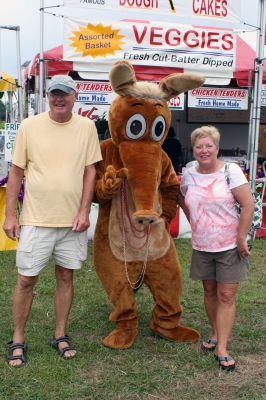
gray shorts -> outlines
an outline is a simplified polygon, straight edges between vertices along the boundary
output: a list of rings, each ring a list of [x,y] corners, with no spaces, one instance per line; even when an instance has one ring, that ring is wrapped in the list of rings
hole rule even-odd
[[[82,262],[87,258],[87,242],[88,244],[87,232],[78,232],[72,231],[72,227],[62,228],[38,227],[34,226],[22,226],[19,239],[16,256],[16,264],[20,275],[27,276],[37,276],[47,264],[50,257],[53,255],[56,265],[70,269],[77,269],[81,268]]]
[[[191,264],[190,277],[195,280],[215,280],[222,283],[237,283],[241,281],[246,280],[248,275],[248,262],[247,258],[241,260],[237,248],[219,252],[208,252],[193,250]]]

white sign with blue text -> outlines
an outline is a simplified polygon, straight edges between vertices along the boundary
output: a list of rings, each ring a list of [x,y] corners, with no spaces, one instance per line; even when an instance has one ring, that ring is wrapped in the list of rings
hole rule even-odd
[[[78,95],[76,102],[81,103],[99,105],[110,105],[116,96],[116,92],[113,92],[112,87],[110,83],[105,81],[91,82],[87,81],[76,81],[76,91]]]
[[[5,160],[6,162],[10,162],[12,161],[12,157],[13,147],[16,135],[18,129],[20,124],[18,123],[5,123],[5,153],[4,151],[5,156]]]
[[[192,90],[188,92],[188,107],[195,108],[214,108],[225,109],[244,110],[248,110],[248,90],[244,89],[228,88],[198,88]]]
[[[262,85],[261,92],[261,106],[266,106],[266,85]]]

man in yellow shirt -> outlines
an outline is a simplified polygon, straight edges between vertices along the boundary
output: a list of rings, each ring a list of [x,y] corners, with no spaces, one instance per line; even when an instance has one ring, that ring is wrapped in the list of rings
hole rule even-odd
[[[8,364],[13,367],[25,366],[27,348],[24,335],[25,328],[32,304],[34,286],[42,269],[46,266],[50,256],[54,255],[56,281],[55,304],[56,327],[51,344],[63,358],[75,357],[76,351],[65,331],[73,297],[73,271],[80,268],[87,255],[87,229],[90,225],[89,216],[95,181],[95,163],[102,159],[96,128],[92,121],[72,112],[77,95],[74,82],[70,76],[58,75],[51,79],[47,93],[50,110],[24,120],[18,130],[14,148],[12,166],[9,175],[6,196],[6,217],[3,227],[8,237],[14,240],[19,237],[16,259],[18,270],[18,278],[13,297],[13,317],[14,331],[13,338],[9,345]],[[26,180],[24,201],[19,223],[16,217],[16,203],[21,183],[25,174]]]

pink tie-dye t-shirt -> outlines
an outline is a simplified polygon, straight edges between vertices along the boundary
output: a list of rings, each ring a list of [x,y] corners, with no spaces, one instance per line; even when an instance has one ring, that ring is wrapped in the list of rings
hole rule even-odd
[[[235,206],[235,201],[230,189],[233,189],[248,182],[240,167],[236,164],[230,163],[229,169],[230,183],[230,188],[227,183],[225,178],[224,167],[215,173],[207,174],[198,173],[196,165],[186,169],[181,181],[180,189],[185,198],[185,202],[190,212],[190,221],[192,233],[192,248],[200,251],[215,252],[228,250],[236,247],[236,239],[239,220]]]

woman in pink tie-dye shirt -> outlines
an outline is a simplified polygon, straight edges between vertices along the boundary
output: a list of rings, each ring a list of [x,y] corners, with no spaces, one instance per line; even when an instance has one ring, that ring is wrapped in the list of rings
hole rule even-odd
[[[202,343],[202,350],[207,351],[215,351],[215,356],[221,368],[227,371],[235,370],[235,360],[228,354],[227,347],[228,340],[231,333],[235,317],[236,307],[235,299],[239,282],[246,279],[248,270],[247,258],[250,254],[247,242],[247,236],[251,223],[254,209],[254,205],[250,187],[242,171],[238,165],[233,163],[229,164],[229,174],[230,184],[226,180],[224,162],[217,158],[219,149],[220,133],[214,126],[204,126],[193,131],[191,135],[191,140],[196,163],[191,167],[186,169],[181,182],[179,200],[191,225],[193,251],[190,275],[192,279],[202,280],[204,291],[204,304],[211,327],[211,333],[210,338]],[[239,219],[235,206],[236,200],[241,206],[241,214]]]

